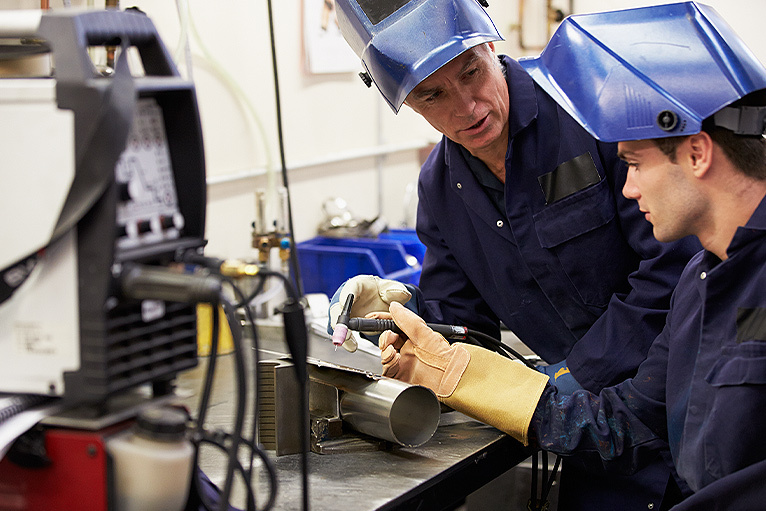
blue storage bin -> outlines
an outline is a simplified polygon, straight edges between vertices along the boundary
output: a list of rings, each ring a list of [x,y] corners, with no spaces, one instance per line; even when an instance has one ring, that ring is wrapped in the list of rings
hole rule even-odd
[[[338,238],[318,237],[296,244],[305,294],[321,292],[331,297],[340,285],[348,279],[358,274],[367,274],[417,285],[420,276],[421,266],[425,249],[413,231],[397,230],[383,234],[376,239],[360,238]]]
[[[405,251],[417,259],[418,264],[422,264],[425,253],[425,246],[419,239],[414,229],[392,229],[379,235],[379,239],[387,239],[400,241]]]

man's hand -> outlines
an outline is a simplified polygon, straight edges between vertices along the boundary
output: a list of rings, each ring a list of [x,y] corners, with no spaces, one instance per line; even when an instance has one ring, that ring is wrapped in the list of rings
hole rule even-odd
[[[367,317],[375,313],[388,313],[390,304],[396,302],[405,303],[411,299],[412,295],[403,284],[397,281],[385,279],[370,275],[358,275],[348,280],[340,286],[333,296],[329,308],[329,318],[328,333],[332,334],[348,295],[353,293],[354,299],[351,309],[351,317]],[[342,346],[349,352],[355,352],[359,343],[350,330]]]
[[[390,305],[391,314],[398,327],[406,334],[406,339],[390,331],[384,332],[379,339],[384,375],[410,383],[428,387],[441,399],[448,397],[453,393],[470,360],[470,354],[460,344],[450,345],[445,338],[428,327],[423,319],[396,302]]]
[[[435,392],[440,401],[458,411],[504,431],[526,445],[529,425],[533,414],[548,380],[546,375],[527,367],[521,362],[512,360],[480,347],[461,343],[450,344],[440,335],[429,328],[421,318],[397,303],[391,303],[390,310],[392,317],[405,336],[400,336],[390,331],[384,332],[379,339],[384,375],[415,384],[426,386]]]

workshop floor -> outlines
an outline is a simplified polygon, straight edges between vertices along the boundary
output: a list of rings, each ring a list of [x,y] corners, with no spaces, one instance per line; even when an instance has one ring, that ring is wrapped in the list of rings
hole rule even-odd
[[[526,511],[531,494],[532,464],[533,459],[529,458],[504,474],[491,481],[485,486],[468,496],[464,505],[458,508],[457,511]],[[549,503],[548,511],[556,511],[558,506],[558,476],[549,494]]]

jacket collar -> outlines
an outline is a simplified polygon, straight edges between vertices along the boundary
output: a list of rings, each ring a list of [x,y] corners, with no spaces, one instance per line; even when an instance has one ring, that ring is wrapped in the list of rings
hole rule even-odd
[[[726,252],[730,255],[740,248],[748,243],[752,240],[757,237],[763,236],[766,231],[766,195],[759,204],[744,227],[738,227],[732,240]]]
[[[510,110],[509,115],[509,136],[512,138],[531,123],[537,116],[538,112],[538,108],[534,81],[528,73],[514,60],[507,56],[502,56],[501,59],[506,68],[506,80],[508,85]]]

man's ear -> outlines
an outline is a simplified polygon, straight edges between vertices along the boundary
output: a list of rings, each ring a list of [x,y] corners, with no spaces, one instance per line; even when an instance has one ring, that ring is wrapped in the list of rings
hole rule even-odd
[[[492,53],[495,53],[495,46],[493,41],[490,41],[487,43],[489,48],[491,49]]]
[[[688,137],[688,146],[689,152],[687,156],[692,167],[695,177],[703,177],[712,164],[714,142],[708,133],[703,131]]]

